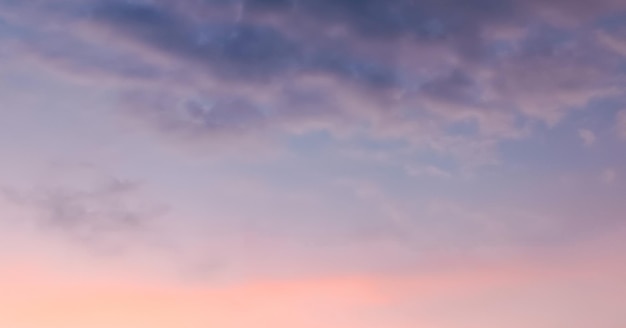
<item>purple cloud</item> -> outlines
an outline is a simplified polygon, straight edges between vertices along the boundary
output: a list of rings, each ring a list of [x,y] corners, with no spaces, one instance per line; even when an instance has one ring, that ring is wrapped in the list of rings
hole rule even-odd
[[[65,2],[58,6],[48,3],[7,6],[10,10],[56,22],[65,28],[61,34],[68,40],[66,46],[40,41],[60,33],[47,28],[34,32],[28,47],[41,64],[97,81],[112,79],[123,97],[121,105],[159,130],[192,137],[221,134],[233,135],[301,133],[313,130],[327,130],[336,135],[365,134],[374,139],[403,140],[412,145],[458,155],[457,144],[479,144],[496,146],[500,141],[525,137],[536,123],[557,124],[569,111],[584,108],[594,99],[623,97],[624,58],[613,36],[598,22],[623,7],[619,2],[603,1],[591,12],[585,1],[546,4],[534,1],[357,1],[247,1],[113,1]],[[472,133],[450,134],[456,125],[473,125]],[[555,11],[568,8],[559,13],[560,20],[554,18]]]

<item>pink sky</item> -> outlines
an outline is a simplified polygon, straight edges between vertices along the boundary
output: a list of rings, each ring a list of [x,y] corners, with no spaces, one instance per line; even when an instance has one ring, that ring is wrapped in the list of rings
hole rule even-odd
[[[0,1],[0,328],[260,328],[626,328],[626,257],[626,92],[626,6],[624,1],[420,0],[62,0]]]

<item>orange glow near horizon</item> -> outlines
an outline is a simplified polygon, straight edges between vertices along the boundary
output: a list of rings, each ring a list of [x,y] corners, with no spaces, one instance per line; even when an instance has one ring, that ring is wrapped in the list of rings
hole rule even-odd
[[[596,282],[603,278],[616,279],[615,275],[605,276],[602,268],[607,262],[593,263],[594,270],[580,268],[574,272],[565,267],[554,266],[551,270],[537,266],[516,264],[467,270],[396,276],[342,276],[242,282],[223,286],[148,281],[115,279],[73,280],[72,275],[36,266],[24,267],[14,272],[3,272],[0,282],[0,326],[16,328],[129,328],[212,327],[235,328],[258,327],[391,327],[386,322],[392,322],[393,307],[413,305],[428,308],[429,304],[464,302],[496,295],[503,291],[521,291],[529,287],[540,285],[549,289],[564,283]],[[393,327],[445,327],[435,325],[419,312],[402,314]],[[458,323],[449,327],[462,327]]]

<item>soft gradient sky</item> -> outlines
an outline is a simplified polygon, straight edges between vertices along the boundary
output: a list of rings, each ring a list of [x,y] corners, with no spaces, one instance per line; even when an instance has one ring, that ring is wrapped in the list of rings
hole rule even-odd
[[[113,0],[0,0],[0,327],[21,328],[618,328],[626,327],[626,4],[621,0]]]

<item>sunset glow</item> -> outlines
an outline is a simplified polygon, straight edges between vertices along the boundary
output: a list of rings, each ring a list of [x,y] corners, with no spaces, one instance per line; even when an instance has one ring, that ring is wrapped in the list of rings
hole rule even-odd
[[[0,328],[626,328],[626,1],[614,0],[171,0],[0,0]]]

